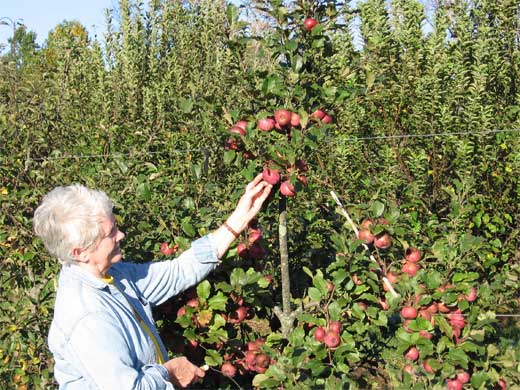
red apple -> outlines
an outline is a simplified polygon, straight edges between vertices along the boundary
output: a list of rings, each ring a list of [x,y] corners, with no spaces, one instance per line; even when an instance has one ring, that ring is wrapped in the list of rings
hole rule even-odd
[[[363,230],[358,231],[358,238],[366,244],[370,244],[374,242],[375,237],[370,231],[370,230],[363,229]]]
[[[329,327],[328,328],[329,332],[333,332],[335,333],[340,334],[341,330],[342,330],[342,326],[341,322],[337,321],[333,321],[329,323]]]
[[[249,369],[250,369],[256,365],[256,351],[254,350],[250,350],[245,353],[244,360]]]
[[[439,312],[444,313],[449,313],[451,311],[449,307],[443,302],[439,302],[438,304],[437,302],[437,307]]]
[[[186,314],[186,310],[184,306],[183,306],[179,308],[177,312],[177,317],[180,317],[185,315]]]
[[[314,336],[315,340],[320,341],[318,342],[323,342],[324,338],[325,338],[326,332],[324,328],[323,327],[319,327],[314,330]]]
[[[323,118],[326,114],[323,110],[319,109],[316,110],[309,116],[313,119],[320,120],[324,119]]]
[[[357,274],[354,274],[352,277],[352,279],[355,285],[362,285],[363,283],[363,281],[358,278]]]
[[[249,256],[254,260],[259,260],[265,257],[267,253],[265,249],[261,246],[259,242],[254,242],[249,246],[248,251]]]
[[[331,331],[330,331],[326,333],[326,334],[323,341],[329,348],[336,348],[340,343],[340,338],[338,333]]]
[[[364,219],[361,223],[360,225],[362,229],[367,229],[368,231],[373,224],[373,221],[370,219]]]
[[[330,115],[326,114],[326,116],[325,114],[321,121],[323,123],[328,124],[332,123],[332,117]]]
[[[402,272],[406,273],[411,277],[415,276],[419,270],[420,266],[416,263],[414,263],[406,262],[403,266],[401,270]]]
[[[292,127],[296,127],[300,126],[300,116],[296,113],[292,112],[290,118],[290,123]]]
[[[424,360],[422,364],[425,371],[429,373],[435,373],[435,371],[431,366],[429,360]]]
[[[250,229],[248,233],[248,241],[251,243],[253,243],[259,240],[262,236],[260,229]]]
[[[258,353],[256,356],[255,361],[257,369],[258,368],[266,368],[269,366],[270,362],[270,358],[264,353]]]
[[[295,163],[296,168],[301,172],[304,173],[308,171],[308,167],[307,163],[303,160],[299,159],[301,160],[297,160]]]
[[[414,307],[410,306],[406,306],[402,308],[401,312],[401,316],[406,319],[413,319],[417,318],[418,313],[416,309]]]
[[[452,325],[452,328],[457,328],[461,329],[465,327],[465,322],[464,318],[460,309],[455,310],[446,316],[448,317],[451,327]]]
[[[238,141],[232,138],[229,138],[226,142],[225,150],[237,150],[240,148],[238,143],[236,142]]]
[[[408,364],[407,364],[403,367],[403,371],[411,375],[414,375],[415,374],[415,370],[414,370],[413,366],[412,366]]]
[[[389,281],[389,282],[393,284],[398,282],[398,275],[391,271],[388,271],[386,274],[386,276]]]
[[[381,233],[383,234],[379,234],[375,237],[374,244],[377,248],[382,249],[387,249],[392,245],[392,241],[390,235],[387,233]]]
[[[477,294],[475,287],[471,287],[471,288],[468,294],[466,296],[465,294],[465,299],[469,302],[474,302],[476,300]]]
[[[237,246],[237,253],[240,257],[244,258],[248,256],[248,249],[245,243],[239,243]]]
[[[291,117],[291,112],[287,110],[283,109],[275,111],[274,115],[275,121],[278,125],[282,127],[285,126],[290,123]]]
[[[389,305],[387,301],[381,298],[379,298],[378,301],[380,305],[383,310],[387,310],[389,309]]]
[[[506,390],[507,388],[507,381],[506,383],[505,379],[500,379],[498,382],[499,389],[502,390]]]
[[[244,306],[240,306],[233,312],[229,315],[229,322],[232,323],[236,324],[242,322],[246,317],[248,313],[248,309]]]
[[[310,17],[309,17],[304,20],[304,24],[306,31],[310,32],[317,24],[318,23],[314,18]]]
[[[221,371],[223,375],[231,378],[235,376],[236,372],[236,369],[234,365],[228,362],[225,362],[221,367]]]
[[[241,120],[239,121],[234,125],[241,128],[245,131],[247,128],[248,122],[244,120]]]
[[[436,303],[435,302],[431,304],[427,307],[427,311],[428,311],[432,314],[433,314],[437,313],[438,309],[438,307]]]
[[[193,308],[198,308],[199,306],[199,300],[196,298],[195,298],[187,301],[186,305]]]
[[[238,134],[242,136],[245,136],[246,132],[245,131],[242,127],[236,126],[234,126],[229,129],[230,134],[231,133],[235,133]]]
[[[264,168],[262,175],[263,180],[264,180],[270,184],[275,185],[279,182],[280,178],[280,176],[279,171],[274,169]]]
[[[462,390],[463,388],[463,384],[458,379],[454,379],[452,380],[448,380],[447,383],[447,390]]]
[[[177,249],[175,247],[169,247],[169,246],[167,242],[163,242],[160,247],[160,251],[163,255],[168,256],[169,256],[175,253]]]
[[[366,244],[370,244],[374,241],[375,237],[369,230],[364,229],[358,231],[358,239],[362,240]]]
[[[270,131],[274,128],[275,124],[275,123],[274,119],[270,118],[265,118],[259,120],[257,125],[260,131]]]
[[[294,186],[291,184],[290,180],[285,180],[280,186],[280,191],[282,194],[283,195],[289,197],[295,196],[296,193],[295,190]]]
[[[415,361],[416,360],[419,358],[419,350],[415,347],[411,347],[404,355],[407,360]]]
[[[416,263],[421,259],[422,255],[420,250],[414,247],[410,247],[406,249],[405,253],[405,257],[406,261],[414,263]]]
[[[467,372],[466,371],[462,371],[462,372],[457,373],[457,379],[463,384],[468,383],[470,379],[470,374]]]
[[[305,175],[298,175],[297,179],[305,186],[309,185],[308,184],[308,183],[307,179]]]
[[[423,338],[429,339],[431,340],[433,336],[430,332],[424,330],[420,330],[419,332],[419,336]]]
[[[357,303],[364,312],[367,308],[367,306],[365,302],[357,302]]]

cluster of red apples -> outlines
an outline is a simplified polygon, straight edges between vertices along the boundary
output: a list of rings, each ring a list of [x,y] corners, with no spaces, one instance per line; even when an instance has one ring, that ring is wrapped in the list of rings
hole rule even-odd
[[[315,329],[313,334],[315,339],[316,340],[326,345],[330,349],[334,349],[339,346],[341,342],[341,338],[340,336],[342,328],[341,322],[337,321],[329,321],[328,326],[324,327],[320,326]]]
[[[266,249],[262,246],[261,242],[262,234],[261,230],[256,224],[255,220],[246,230],[247,234],[247,239],[242,241],[238,243],[237,248],[237,254],[242,258],[254,260],[260,260],[265,257],[267,253]]]
[[[223,375],[231,378],[236,375],[237,371],[242,375],[246,374],[248,372],[264,373],[273,362],[273,361],[268,355],[263,352],[262,347],[265,343],[264,339],[260,338],[246,343],[245,351],[239,351],[244,356],[241,358],[236,358],[234,353],[224,355],[224,362],[220,369]]]
[[[414,332],[410,327],[410,323],[418,318],[425,319],[435,326],[435,316],[440,315],[446,316],[451,329],[455,344],[460,344],[462,331],[467,324],[463,313],[458,307],[457,302],[449,304],[442,300],[442,294],[446,292],[458,293],[458,301],[474,302],[478,296],[475,287],[471,287],[463,293],[456,285],[446,283],[430,292],[425,285],[420,285],[421,289],[417,294],[402,307],[400,313],[403,320],[403,329],[410,334]],[[362,221],[357,237],[368,245],[372,245],[379,249],[388,249],[392,244],[391,237],[385,230],[377,229],[381,233],[373,234],[374,228],[378,225],[387,225],[388,221],[382,217],[376,220],[366,219]],[[431,363],[431,359],[422,359],[419,346],[412,346],[403,354],[407,362],[402,370],[414,376],[415,370],[413,364],[420,361],[424,371],[431,374],[436,373]],[[406,249],[404,255],[404,262],[401,268],[402,274],[406,274],[410,277],[414,277],[420,269],[420,263],[423,257],[422,250],[412,246]],[[461,390],[465,384],[469,382],[471,377],[470,373],[459,367],[455,376],[446,380],[447,388],[451,390]],[[385,276],[392,285],[399,283],[401,276],[387,269]],[[418,333],[419,337],[430,339],[434,337],[434,333],[421,329]],[[383,310],[388,310],[389,306],[384,298],[380,298],[379,303]],[[354,274],[353,279],[355,284],[363,284]],[[421,300],[425,295],[431,298],[424,301],[428,304],[420,304]],[[358,302],[362,309],[366,309],[366,303]],[[388,292],[388,287],[383,283],[383,289]],[[502,390],[502,383],[498,384]]]
[[[384,218],[380,218],[376,220],[370,219],[363,219],[358,232],[358,239],[362,240],[366,245],[372,244],[379,249],[388,249],[392,244],[392,240],[390,234],[385,231],[383,231],[377,234],[373,234],[372,231],[373,227],[380,225],[388,225],[388,221]]]
[[[296,188],[291,182],[290,178],[294,175],[303,185],[307,186],[307,179],[304,173],[308,171],[308,166],[305,161],[300,159],[293,164],[283,162],[279,164],[269,161],[264,162],[263,179],[273,185],[279,185],[280,192],[283,196],[292,197],[296,195]],[[300,115],[287,109],[280,109],[275,111],[273,116],[259,119],[256,124],[257,131],[266,132],[276,131],[291,137],[291,130],[302,127]],[[244,148],[243,142],[235,136],[228,139],[226,143],[226,149],[241,152],[244,159],[248,159],[253,157],[252,153]],[[321,109],[317,109],[308,117],[318,125],[332,123],[332,117]],[[244,137],[246,134],[249,126],[249,122],[245,120],[240,120],[229,128],[229,133]],[[279,161],[284,161],[284,156],[278,155]]]

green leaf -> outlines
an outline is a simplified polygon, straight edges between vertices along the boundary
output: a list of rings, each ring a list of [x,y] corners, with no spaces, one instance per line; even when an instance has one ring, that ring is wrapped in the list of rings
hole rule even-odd
[[[303,59],[300,55],[295,55],[293,58],[292,63],[292,67],[294,72],[299,73],[302,69],[304,64]],[[303,127],[305,127],[304,125]]]
[[[223,160],[225,165],[230,165],[234,160],[236,156],[236,154],[234,150],[229,150],[224,153],[224,157]]]
[[[465,253],[473,249],[477,249],[478,246],[483,242],[483,238],[479,237],[476,237],[470,234],[465,234],[462,238],[459,245],[461,254]]]
[[[466,273],[455,273],[453,276],[452,280],[455,284],[456,283],[463,281],[468,281],[468,282],[476,280],[479,278],[479,274],[475,272],[468,272]]]
[[[453,332],[452,328],[449,324],[444,316],[438,315],[436,316],[435,317],[435,321],[443,333],[444,333],[450,338],[454,337],[453,336]]]
[[[235,25],[238,20],[239,16],[239,11],[238,7],[230,3],[228,3],[226,14],[228,21],[228,22],[231,26]]]
[[[197,286],[197,294],[199,298],[205,301],[207,300],[210,295],[211,290],[211,286],[209,282],[210,281],[204,280]]]
[[[461,349],[457,348],[453,348],[449,351],[447,359],[451,364],[456,365],[462,366],[462,367],[467,369],[469,360],[469,358],[465,352]]]
[[[482,387],[488,379],[489,378],[488,374],[484,371],[476,371],[478,372],[474,372],[471,376],[471,383],[473,388],[482,388]]]
[[[308,290],[308,296],[314,301],[318,302],[320,301],[322,296],[319,289],[318,291],[318,289],[314,287],[310,287]]]
[[[265,374],[257,374],[253,379],[252,383],[254,387],[262,387],[262,383],[266,382],[271,378]],[[275,385],[278,383],[274,383]],[[266,384],[267,386],[267,383]]]
[[[145,201],[148,202],[150,201],[152,197],[150,187],[147,182],[142,182],[144,183],[140,183],[137,188],[138,197]]]
[[[366,74],[366,87],[369,91],[374,83],[375,79],[375,74],[372,72],[367,71]]]
[[[293,39],[291,40],[290,40],[285,44],[285,48],[286,48],[288,52],[292,53],[293,52],[298,48],[298,44],[297,40]]]
[[[382,203],[378,201],[375,201],[371,206],[371,211],[375,217],[379,217],[382,216],[385,210],[385,205]]]
[[[205,359],[205,363],[210,366],[219,366],[222,364],[223,360],[219,352],[215,350],[207,349]]]
[[[195,229],[194,228],[190,222],[190,217],[186,217],[182,220],[181,225],[181,227],[184,233],[190,237],[194,237],[196,233]]]
[[[282,88],[283,84],[280,79],[278,75],[272,74],[267,77],[264,81],[262,85],[262,92],[266,95],[273,94],[277,94],[280,89]]]
[[[213,325],[211,326],[211,330],[214,331],[225,326],[226,324],[226,320],[219,314],[215,314],[213,322]],[[225,309],[221,309],[219,310],[223,310]]]
[[[289,340],[292,346],[297,346],[302,344],[304,340],[305,336],[305,332],[304,332],[303,328],[295,328],[291,333],[289,336]]]
[[[187,114],[191,112],[193,108],[193,102],[191,99],[187,99],[181,98],[180,103],[180,107],[183,113]]]
[[[333,301],[328,305],[328,309],[329,313],[331,319],[335,321],[340,320],[344,311],[344,309],[340,304],[338,301]]]

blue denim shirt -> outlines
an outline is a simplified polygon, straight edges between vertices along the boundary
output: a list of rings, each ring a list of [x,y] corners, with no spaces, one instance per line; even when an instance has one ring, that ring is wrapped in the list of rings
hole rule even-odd
[[[104,389],[108,390],[129,389],[173,389],[166,368],[157,363],[156,349],[150,338],[141,327],[129,304],[131,303],[159,341],[164,361],[168,360],[166,350],[157,332],[152,316],[152,308],[204,279],[218,264],[216,248],[209,234],[195,241],[191,248],[176,259],[168,261],[140,264],[121,262],[114,264],[108,272],[114,279],[116,286],[108,284],[79,267],[74,265],[63,267],[60,274],[54,314],[48,337],[49,346],[55,360],[54,374],[62,390]]]

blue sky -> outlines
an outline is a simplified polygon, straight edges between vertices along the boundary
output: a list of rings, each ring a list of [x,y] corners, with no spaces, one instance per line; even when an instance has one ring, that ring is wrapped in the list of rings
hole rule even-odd
[[[28,29],[34,31],[37,35],[37,43],[43,44],[49,31],[64,20],[76,20],[82,23],[88,30],[91,36],[96,33],[101,37],[105,30],[104,9],[109,8],[114,8],[118,2],[117,0],[11,0],[0,0],[0,18],[8,18],[16,22],[19,19],[23,19],[22,23],[26,25]],[[4,25],[0,25],[0,45],[5,46],[12,33],[11,21],[7,19],[2,19],[2,21],[9,22],[8,26]]]

